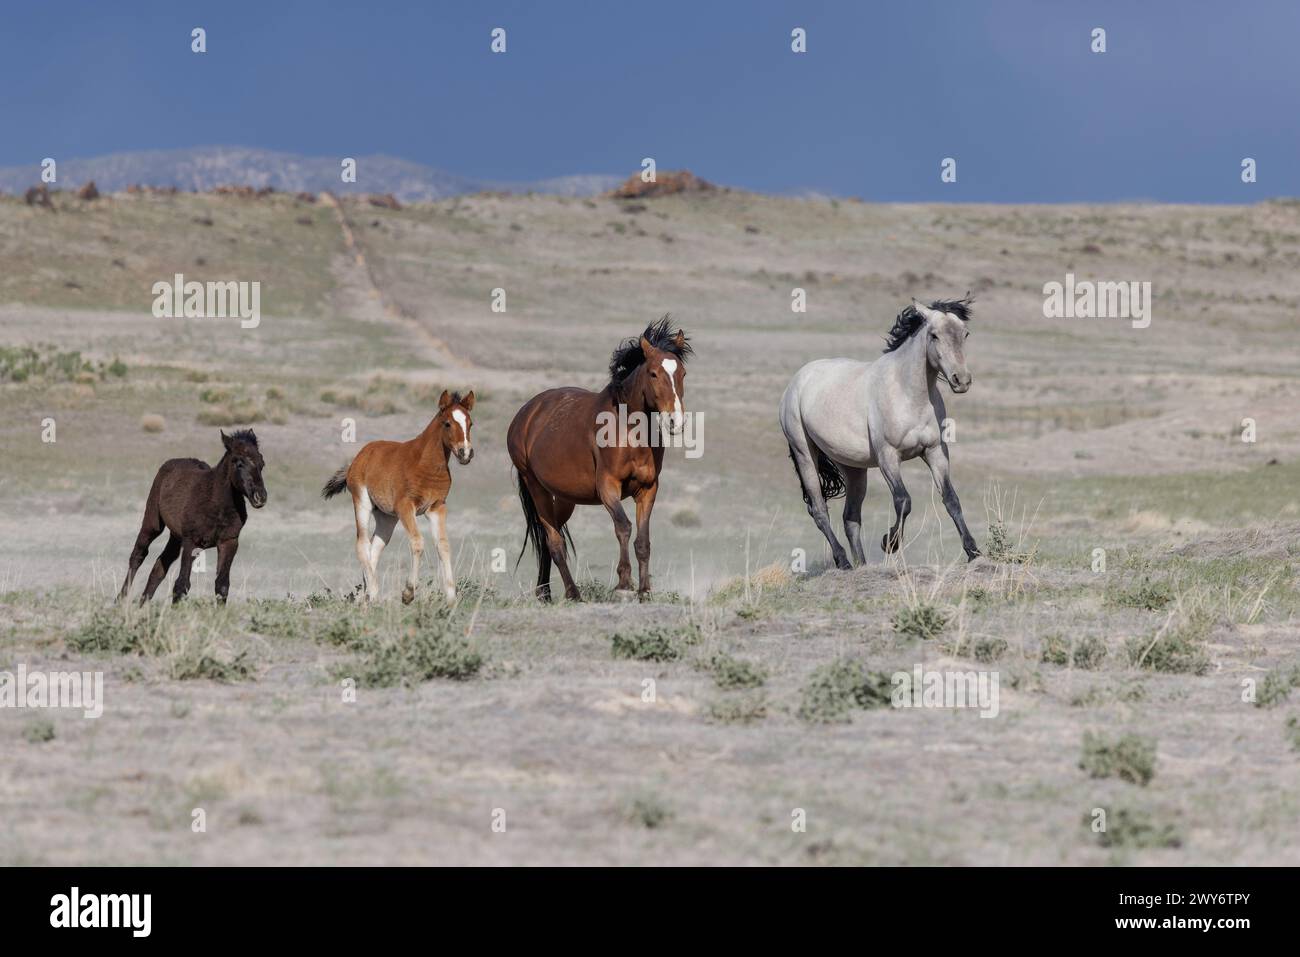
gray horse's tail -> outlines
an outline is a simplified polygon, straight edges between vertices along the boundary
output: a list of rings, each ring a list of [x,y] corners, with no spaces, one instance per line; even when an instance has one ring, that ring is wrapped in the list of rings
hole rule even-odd
[[[825,455],[822,450],[810,442],[810,449],[814,455],[819,477],[821,496],[827,501],[843,496],[845,492],[845,483],[843,475],[836,464]],[[800,481],[800,487],[806,505],[810,510],[813,506],[811,498],[798,469],[798,465],[793,446],[789,445],[789,453],[797,475]]]

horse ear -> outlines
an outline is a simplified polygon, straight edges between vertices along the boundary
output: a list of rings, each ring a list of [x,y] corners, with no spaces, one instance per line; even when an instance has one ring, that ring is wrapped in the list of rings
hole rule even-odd
[[[221,430],[220,434],[221,434],[223,445],[227,450],[232,449],[233,439]]]
[[[461,405],[468,411],[472,411],[475,401],[475,393],[471,390],[462,400]]]
[[[450,391],[444,390],[440,397],[438,405],[440,410],[444,410],[450,405]]]
[[[649,357],[653,349],[653,347],[646,337],[642,336],[639,341],[639,346],[644,356]]]
[[[680,350],[684,348],[686,344],[686,337],[683,329],[679,329],[673,339],[675,346]]]
[[[927,320],[933,319],[937,313],[933,310],[927,307],[913,298],[912,303],[915,310],[923,318]]]

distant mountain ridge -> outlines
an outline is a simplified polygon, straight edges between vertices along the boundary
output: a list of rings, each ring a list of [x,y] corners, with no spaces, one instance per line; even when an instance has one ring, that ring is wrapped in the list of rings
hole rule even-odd
[[[461,176],[422,164],[383,155],[357,156],[357,183],[343,183],[340,178],[342,157],[312,157],[255,148],[214,146],[183,149],[118,153],[89,159],[58,159],[56,188],[74,189],[93,179],[100,192],[118,192],[133,184],[158,187],[174,187],[186,191],[207,191],[222,185],[245,185],[288,192],[390,193],[405,202],[431,201],[480,191],[531,192],[570,196],[590,196],[612,189],[623,180],[619,175],[581,174],[527,182],[501,182]],[[39,161],[29,165],[0,168],[0,191],[16,195],[41,182]]]

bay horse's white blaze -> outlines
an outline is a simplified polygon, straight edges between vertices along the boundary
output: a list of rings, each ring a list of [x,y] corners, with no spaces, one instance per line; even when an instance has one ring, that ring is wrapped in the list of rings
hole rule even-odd
[[[970,299],[934,302],[930,308],[915,302],[897,317],[885,354],[871,363],[844,358],[815,360],[797,371],[782,397],[779,414],[809,513],[830,544],[837,568],[851,567],[847,554],[837,540],[829,518],[827,499],[846,494],[843,524],[855,562],[866,562],[861,542],[861,505],[866,493],[868,468],[878,468],[892,493],[897,521],[882,540],[882,550],[892,553],[901,547],[904,522],[910,510],[910,498],[901,478],[901,462],[917,457],[924,458],[970,559],[980,554],[962,516],[960,503],[949,476],[948,449],[940,430],[947,413],[937,380],[947,381],[955,394],[965,393],[972,382],[963,356]]]
[[[660,362],[672,388],[673,406],[671,417],[670,432],[675,434],[681,430],[684,415],[681,400],[676,385],[675,376],[678,365],[678,360],[665,358]]]

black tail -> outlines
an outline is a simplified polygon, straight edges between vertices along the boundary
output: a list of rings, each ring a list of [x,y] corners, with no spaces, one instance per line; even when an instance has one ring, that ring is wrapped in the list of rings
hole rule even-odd
[[[321,495],[323,499],[328,499],[344,491],[347,487],[346,474],[347,476],[348,466],[344,466],[337,471],[326,483],[322,489]]]
[[[526,537],[516,562],[517,569],[530,543],[540,567],[543,553],[549,554],[549,548],[545,541],[545,532],[531,494],[521,475],[517,474],[516,478],[520,501],[526,520]],[[561,530],[566,540],[566,553],[576,554],[576,548],[566,525]]]
[[[810,448],[814,455],[817,466],[822,497],[827,501],[843,496],[845,492],[844,478],[837,465],[832,461],[817,447],[810,443]],[[796,474],[800,481],[801,492],[807,508],[812,508],[812,501],[799,473],[793,446],[789,446],[790,457],[795,466]]]

